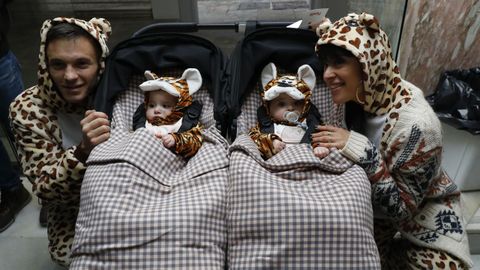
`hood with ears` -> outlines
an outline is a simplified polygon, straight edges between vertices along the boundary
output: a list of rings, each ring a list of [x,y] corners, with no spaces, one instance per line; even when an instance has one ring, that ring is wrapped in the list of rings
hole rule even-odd
[[[316,83],[316,77],[312,68],[306,64],[299,67],[297,72],[297,76],[287,75],[279,77],[277,71],[277,69],[274,63],[269,63],[263,68],[261,75],[261,81],[263,89],[261,93],[262,100],[268,112],[268,107],[266,103],[274,99],[283,93],[288,95],[296,100],[305,100],[305,105],[300,118],[303,119],[310,106],[311,95]]]
[[[328,19],[318,26],[316,30],[319,37],[316,47],[316,51],[319,52],[324,44],[332,44],[343,48],[351,52],[359,61],[363,72],[362,76],[365,94],[365,104],[363,104],[364,110],[373,114],[380,115],[393,112],[404,104],[408,103],[412,96],[411,92],[402,81],[399,70],[393,58],[390,45],[389,40],[386,34],[380,27],[378,20],[372,15],[365,13],[359,14],[351,13],[332,24]]]
[[[79,26],[87,32],[99,43],[102,53],[100,60],[100,69],[99,74],[101,74],[105,67],[105,60],[109,53],[107,42],[112,30],[109,21],[103,18],[93,18],[88,21],[74,18],[58,17],[53,19],[44,21],[40,31],[40,36],[41,40],[39,53],[38,76],[38,85],[44,94],[48,105],[49,103],[54,110],[64,109],[68,111],[76,110],[75,106],[68,104],[54,88],[52,79],[50,77],[47,66],[46,57],[46,42],[47,34],[52,27],[53,26],[60,23],[67,23]]]

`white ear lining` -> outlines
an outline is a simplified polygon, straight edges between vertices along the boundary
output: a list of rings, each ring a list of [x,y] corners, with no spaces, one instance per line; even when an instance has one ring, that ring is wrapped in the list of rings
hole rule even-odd
[[[189,89],[189,94],[192,95],[197,92],[200,88],[202,84],[202,78],[200,73],[198,69],[194,68],[189,68],[184,71],[184,72],[181,77],[181,79],[185,79],[188,85]]]
[[[155,75],[157,74],[155,74],[149,70],[147,70],[144,72],[144,76],[145,76],[147,80],[153,80],[159,78]]]
[[[261,75],[261,79],[263,90],[265,87],[271,80],[276,78],[277,76],[277,71],[276,67],[274,63],[268,63],[263,69]]]
[[[313,70],[310,65],[304,64],[306,65],[303,65],[298,68],[297,77],[299,80],[303,80],[307,85],[310,89],[312,92],[314,88],[316,83],[316,78],[315,74]]]

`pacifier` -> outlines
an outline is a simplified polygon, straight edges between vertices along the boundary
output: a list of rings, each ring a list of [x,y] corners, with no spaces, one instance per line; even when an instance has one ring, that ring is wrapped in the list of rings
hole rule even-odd
[[[289,122],[290,123],[294,124],[306,130],[307,129],[307,125],[304,123],[299,122],[298,120],[300,116],[296,111],[286,111],[283,116],[285,120]]]
[[[299,114],[295,111],[286,111],[284,114],[283,118],[289,122],[294,123],[298,122],[299,116]]]

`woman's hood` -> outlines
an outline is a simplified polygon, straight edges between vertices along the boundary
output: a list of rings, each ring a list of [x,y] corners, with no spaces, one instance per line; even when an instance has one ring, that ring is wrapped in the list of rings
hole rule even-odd
[[[38,78],[38,86],[41,90],[40,93],[45,95],[43,97],[54,110],[63,109],[70,111],[73,109],[71,105],[67,103],[53,87],[53,82],[49,75],[47,67],[45,46],[46,42],[47,34],[52,27],[53,26],[59,23],[68,23],[77,25],[89,33],[100,45],[102,52],[100,63],[100,68],[99,75],[102,73],[105,67],[105,60],[109,52],[107,45],[108,38],[111,33],[111,27],[108,20],[101,18],[93,18],[88,21],[74,18],[58,17],[53,19],[44,21],[40,31],[41,42],[39,51]]]
[[[391,47],[386,33],[380,28],[378,20],[372,15],[364,13],[360,14],[351,13],[332,24],[328,19],[317,28],[317,35],[320,37],[317,43],[316,48],[317,52],[321,49],[321,45],[326,44],[332,44],[346,49],[356,56],[361,65],[363,73],[362,75],[365,94],[364,110],[373,114],[382,115],[392,111],[394,108],[398,109],[403,104],[408,103],[412,95],[410,90],[403,83],[397,66],[392,56]]]

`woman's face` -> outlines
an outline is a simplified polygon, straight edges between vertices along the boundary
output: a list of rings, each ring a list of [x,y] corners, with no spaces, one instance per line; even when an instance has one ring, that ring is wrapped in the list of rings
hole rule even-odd
[[[329,61],[324,67],[323,79],[330,90],[332,95],[333,102],[337,104],[343,104],[349,101],[353,101],[361,103],[364,99],[364,95],[363,82],[361,78],[361,69],[360,64],[355,57],[344,57],[339,61]],[[358,96],[362,101],[357,100],[356,93],[359,90]]]
[[[269,113],[273,120],[281,122],[285,120],[284,113],[288,112],[296,111],[299,116],[302,113],[305,102],[304,100],[296,100],[284,93],[282,93],[277,97],[269,102]]]

